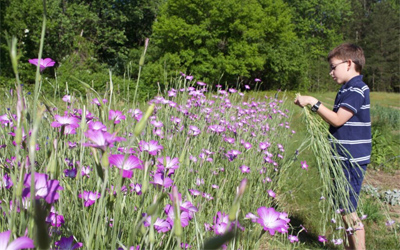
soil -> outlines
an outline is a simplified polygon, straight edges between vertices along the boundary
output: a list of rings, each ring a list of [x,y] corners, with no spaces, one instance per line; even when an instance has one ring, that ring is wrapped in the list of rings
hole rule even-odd
[[[396,170],[392,172],[388,172],[376,170],[367,170],[367,174],[366,174],[364,183],[372,186],[378,188],[383,191],[384,190],[391,190],[396,189],[400,190],[400,170]],[[389,213],[394,220],[398,223],[400,223],[400,205],[396,205],[394,206],[389,206]]]
[[[372,187],[377,187],[381,190],[387,190],[400,189],[400,170],[396,170],[392,172],[388,172],[376,170],[372,170],[368,169],[365,178],[365,184],[368,184],[374,186]]]

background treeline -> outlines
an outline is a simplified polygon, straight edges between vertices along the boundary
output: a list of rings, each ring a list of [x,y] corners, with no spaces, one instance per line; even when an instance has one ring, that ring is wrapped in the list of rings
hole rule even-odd
[[[82,90],[76,78],[92,84],[96,89],[104,88],[110,80],[109,71],[112,72],[113,83],[124,89],[133,88],[139,69],[138,62],[144,48],[145,37],[151,39],[146,56],[146,62],[141,72],[139,92],[141,96],[151,95],[181,72],[194,76],[196,80],[212,84],[254,84],[255,77],[262,79],[261,89],[332,90],[337,88],[328,75],[329,68],[325,58],[330,49],[344,41],[359,44],[365,51],[367,63],[364,73],[364,79],[373,91],[400,91],[400,2],[396,0],[238,0],[47,0],[44,8],[43,0],[0,0],[1,26],[1,68],[0,86],[7,87],[14,85],[12,68],[10,64],[7,39],[15,35],[19,40],[20,69],[21,79],[28,86],[34,82],[35,67],[27,63],[28,59],[37,57],[44,10],[46,10],[47,24],[43,57],[50,57],[57,62],[56,67],[45,70],[48,84],[43,85],[43,89],[56,87],[61,90],[65,88]]]

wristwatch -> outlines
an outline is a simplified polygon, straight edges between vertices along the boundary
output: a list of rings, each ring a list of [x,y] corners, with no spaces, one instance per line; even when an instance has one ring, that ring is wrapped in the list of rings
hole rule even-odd
[[[321,104],[321,102],[320,101],[316,101],[318,102],[311,107],[311,111],[316,112],[317,112],[317,111],[319,108]]]

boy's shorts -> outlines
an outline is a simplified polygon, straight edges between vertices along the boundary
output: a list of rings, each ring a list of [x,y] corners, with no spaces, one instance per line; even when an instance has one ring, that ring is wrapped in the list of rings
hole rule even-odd
[[[352,164],[348,161],[342,161],[343,169],[345,176],[351,187],[349,191],[349,206],[347,209],[342,206],[340,207],[345,210],[344,211],[345,214],[355,212],[357,208],[359,196],[361,189],[362,184],[367,166],[367,164],[363,165]]]

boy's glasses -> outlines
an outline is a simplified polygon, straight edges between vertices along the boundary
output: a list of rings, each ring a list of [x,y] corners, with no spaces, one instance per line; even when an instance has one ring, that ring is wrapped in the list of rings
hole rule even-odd
[[[335,64],[337,65],[333,65],[329,68],[332,69],[329,71],[334,71],[338,65],[342,64],[347,62],[347,59],[346,61],[342,61],[342,62]]]

